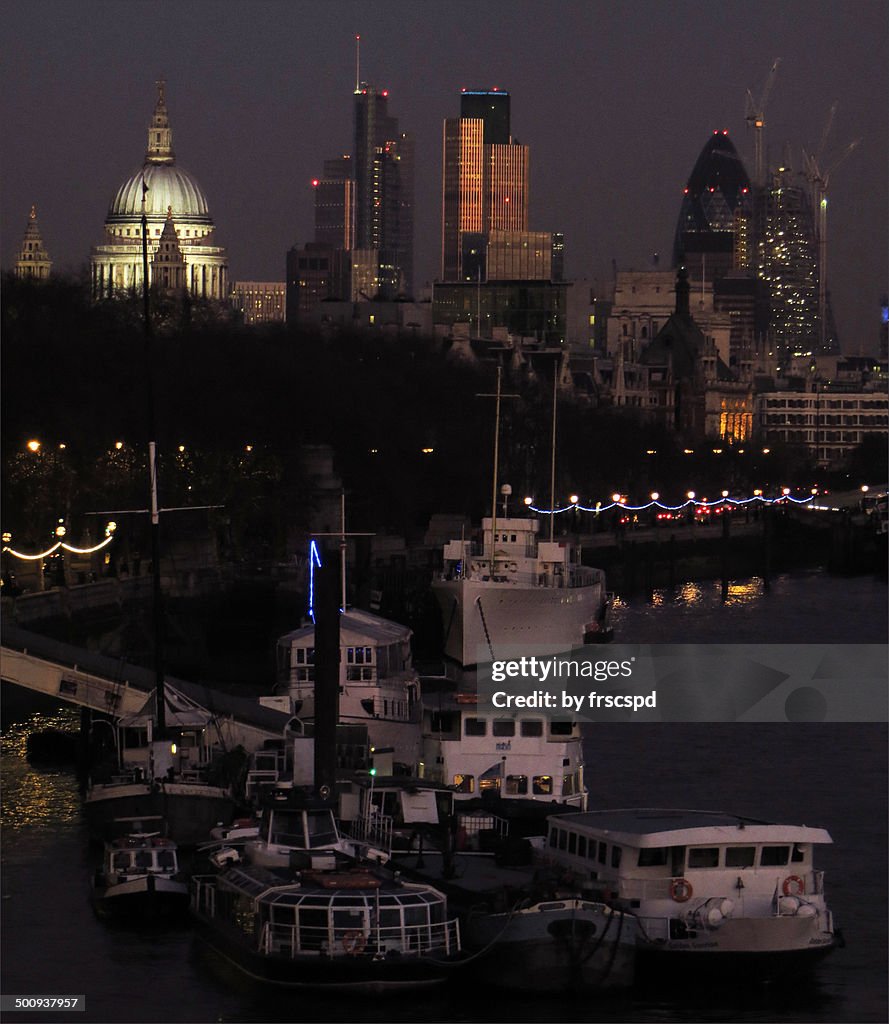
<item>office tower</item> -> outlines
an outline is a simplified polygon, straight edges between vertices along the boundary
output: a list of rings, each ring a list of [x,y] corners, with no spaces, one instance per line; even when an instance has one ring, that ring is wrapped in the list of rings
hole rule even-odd
[[[701,152],[685,187],[674,239],[674,267],[685,266],[693,287],[695,282],[710,283],[731,271],[747,269],[751,262],[749,222],[752,214],[750,181],[739,156],[726,131],[714,131]]]
[[[395,266],[397,282],[393,290],[386,286],[383,297],[394,297],[395,292],[411,293],[413,285],[413,201],[414,145],[410,134],[399,131],[398,120],[388,114],[388,90],[379,91],[361,82],[354,93],[354,151],[352,155],[354,190],[354,229],[352,248],[362,250],[380,250],[383,254],[380,259],[382,264]]]
[[[529,174],[529,148],[512,142],[509,132],[509,94],[501,91],[469,90],[461,95],[461,117],[446,119],[443,128],[442,209],[442,242],[441,279],[446,282],[477,281],[485,278],[485,259],[490,231],[526,232],[528,228]]]
[[[347,154],[339,158],[324,161],[323,178],[313,179],[314,199],[314,242],[331,248],[348,250],[352,248],[354,221],[354,185],[351,159]]]
[[[819,294],[817,249],[810,201],[804,178],[787,167],[779,167],[772,175],[764,196],[764,220],[761,237],[758,241],[758,274],[768,291],[770,348],[778,358],[780,367],[786,367],[791,356],[803,354],[829,354],[833,349],[834,332],[830,329],[826,334],[828,344],[823,352],[819,349]]]
[[[461,96],[460,119],[475,119],[482,120],[484,124],[483,143],[508,145],[511,141],[510,124],[510,93],[496,89],[490,90],[463,90]]]

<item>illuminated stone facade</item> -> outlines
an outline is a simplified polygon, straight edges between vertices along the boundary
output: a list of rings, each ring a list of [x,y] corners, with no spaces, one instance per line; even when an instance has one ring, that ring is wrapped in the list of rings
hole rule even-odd
[[[150,284],[157,267],[171,265],[168,259],[155,260],[168,221],[172,221],[180,253],[185,287],[193,297],[220,300],[228,299],[227,252],[215,242],[215,229],[205,195],[196,180],[176,163],[165,99],[163,82],[159,82],[157,102],[148,132],[148,142],[144,165],[120,186],[110,204],[104,227],[104,242],[93,247],[90,257],[92,293],[96,299],[141,288],[143,280],[142,220],[144,215],[147,226]],[[168,229],[166,241],[171,241]]]
[[[31,278],[42,280],[48,278],[51,272],[52,262],[43,242],[37,222],[36,206],[32,205],[20,252],[15,265],[15,276],[21,278]]]

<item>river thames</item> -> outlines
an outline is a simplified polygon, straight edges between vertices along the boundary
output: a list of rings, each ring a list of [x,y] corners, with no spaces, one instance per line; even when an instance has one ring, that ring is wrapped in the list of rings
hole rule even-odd
[[[885,722],[817,723],[613,723],[586,725],[586,772],[591,807],[658,806],[705,808],[828,828],[835,844],[820,851],[827,896],[846,941],[808,977],[781,989],[709,984],[707,977],[677,988],[633,992],[617,998],[517,998],[508,993],[444,987],[431,994],[357,1000],[261,989],[204,952],[187,927],[153,933],[111,928],[95,919],[88,900],[89,881],[98,854],[88,843],[74,771],[31,766],[24,754],[27,732],[53,724],[77,725],[77,712],[45,710],[38,718],[19,699],[3,703],[2,973],[4,994],[86,995],[85,1013],[8,1014],[7,1019],[95,1022],[173,1022],[396,1021],[599,1021],[882,1022],[889,1018],[887,999],[887,727]],[[886,643],[887,587],[875,578],[807,573],[776,577],[766,589],[761,580],[737,581],[724,602],[717,582],[688,584],[645,600],[619,602],[615,610],[616,640],[629,643]]]

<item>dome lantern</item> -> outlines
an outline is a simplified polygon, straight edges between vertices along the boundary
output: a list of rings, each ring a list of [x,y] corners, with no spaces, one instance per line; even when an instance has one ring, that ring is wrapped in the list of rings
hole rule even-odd
[[[165,101],[165,80],[157,81],[158,96],[153,116],[148,131],[148,145],[145,157],[146,164],[172,164],[175,160],[175,155],[172,148],[172,133]]]

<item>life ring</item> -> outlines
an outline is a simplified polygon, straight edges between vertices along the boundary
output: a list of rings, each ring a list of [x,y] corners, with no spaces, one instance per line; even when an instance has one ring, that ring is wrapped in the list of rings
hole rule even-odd
[[[784,881],[782,887],[783,894],[786,896],[800,896],[805,894],[805,882],[799,875],[790,875]]]
[[[671,880],[670,891],[671,898],[675,901],[680,903],[688,901],[693,896],[693,888],[690,882],[683,878],[675,878]]]
[[[366,943],[366,938],[364,934],[361,930],[350,930],[344,934],[341,941],[344,952],[350,955],[358,955],[364,950]]]

